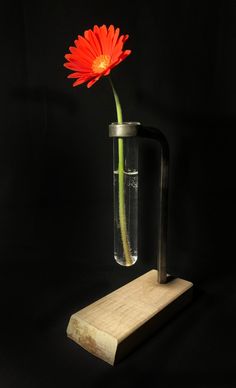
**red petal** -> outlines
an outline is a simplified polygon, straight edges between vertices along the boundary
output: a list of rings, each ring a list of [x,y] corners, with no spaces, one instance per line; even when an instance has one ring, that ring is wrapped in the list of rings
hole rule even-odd
[[[68,61],[80,64],[82,63],[85,66],[91,68],[92,64],[94,59],[91,60],[90,57],[88,57],[85,52],[81,50],[81,51],[79,54],[78,52],[75,54],[66,54],[65,57]]]
[[[126,57],[131,54],[132,51],[130,50],[125,50],[123,53],[123,55],[127,56]]]
[[[123,52],[122,53],[119,59],[121,60],[119,61],[123,61],[125,58],[131,54],[131,50],[126,50]]]
[[[123,43],[124,43],[128,40],[129,36],[127,33],[126,35],[124,35],[123,39]]]
[[[86,67],[91,68],[92,62],[94,61],[89,60],[84,53],[81,53],[81,55],[76,57],[77,56],[72,56],[74,57],[69,60],[71,61],[78,62],[76,63],[81,64]]]
[[[107,31],[108,33],[106,25],[104,23],[100,28],[100,31],[103,30],[107,36]]]
[[[78,71],[78,66],[74,65],[74,64],[70,62],[68,63],[64,63],[64,65],[63,66],[69,69],[74,71]]]
[[[78,53],[78,48],[73,46],[70,46],[69,49],[70,52],[75,55]]]
[[[96,56],[102,55],[101,54],[101,47],[99,42],[96,36],[92,30],[88,30],[86,33],[86,38],[90,43],[94,50],[95,53],[96,51]]]
[[[115,67],[120,63],[129,55],[130,55],[131,51],[132,50],[125,50],[119,57],[119,58],[113,61],[110,67],[111,69]]]
[[[116,45],[113,50],[112,55],[112,59],[116,58],[118,55],[122,53],[123,45],[123,40],[124,36],[123,35],[121,36],[120,37]]]
[[[64,56],[65,58],[66,59],[69,61],[72,55],[73,54],[67,54]]]
[[[104,73],[103,75],[106,76],[110,74],[110,72],[111,68],[108,68]]]
[[[118,27],[115,31],[115,32],[112,45],[112,50],[113,50],[116,44],[117,40],[119,36],[120,30]]]
[[[98,26],[96,25],[95,25],[93,30],[94,34],[94,35],[96,38],[98,42],[100,49],[100,56],[102,53],[102,47],[100,39],[100,30]]]
[[[100,26],[100,33],[99,38],[100,36],[100,41],[102,49],[102,53],[104,54],[108,54],[108,46],[107,42],[108,44],[107,35],[107,28],[104,24],[101,28]]]
[[[83,83],[87,82],[89,80],[86,78],[81,78],[77,80],[73,83],[73,87],[74,87]]]
[[[84,72],[79,71],[79,72],[72,73],[67,76],[67,78],[79,78],[83,77],[87,76],[85,77],[89,76],[93,77],[93,74],[92,73]]]
[[[100,79],[100,76],[99,76],[95,78],[89,82],[88,81],[87,87],[89,88],[96,82]]]
[[[85,60],[81,57],[81,58],[77,59],[79,58],[71,58],[68,62],[75,66],[77,67],[75,68],[82,68],[80,69],[91,71],[91,64]]]
[[[78,49],[80,52],[84,52],[84,54],[88,56],[92,60],[97,56],[96,52],[93,47],[88,40],[81,36],[78,36],[78,46],[77,44]]]
[[[108,29],[108,36],[110,33],[111,37],[112,39],[114,36],[114,30],[115,32],[114,27],[113,25],[110,25]]]
[[[112,51],[111,53],[112,47],[112,46],[114,35],[114,26],[112,25],[111,24],[108,30],[107,41],[108,51],[108,55],[110,55],[111,57]]]

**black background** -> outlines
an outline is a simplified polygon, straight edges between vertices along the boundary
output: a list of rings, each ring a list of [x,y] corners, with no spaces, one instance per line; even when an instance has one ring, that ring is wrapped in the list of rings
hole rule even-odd
[[[236,299],[235,276],[235,186],[236,26],[236,6],[234,1],[169,1],[144,2],[104,1],[91,2],[67,1],[10,1],[2,1],[0,8],[1,47],[0,186],[0,305],[0,384],[1,388],[76,387],[139,387],[236,387],[235,362],[235,305]],[[114,368],[89,354],[65,337],[66,326],[72,313],[155,266],[155,247],[158,150],[149,141],[140,144],[140,260],[134,267],[127,269],[118,266],[113,259],[112,172],[112,145],[108,135],[108,124],[116,119],[113,99],[109,84],[105,77],[88,90],[85,85],[74,88],[66,77],[69,72],[63,66],[65,54],[77,35],[96,24],[116,25],[131,36],[124,47],[132,50],[132,54],[111,73],[122,103],[125,121],[137,121],[160,128],[169,140],[171,154],[170,169],[168,268],[170,273],[194,282],[195,296],[192,304],[129,357]]]

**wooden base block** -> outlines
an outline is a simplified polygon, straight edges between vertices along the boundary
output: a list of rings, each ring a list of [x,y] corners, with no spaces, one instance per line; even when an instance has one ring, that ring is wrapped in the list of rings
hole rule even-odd
[[[157,270],[151,270],[127,284],[93,303],[77,312],[71,316],[67,329],[67,336],[91,353],[112,365],[118,362],[144,340],[150,336],[174,314],[186,305],[191,299],[192,283],[188,281],[178,278],[171,279],[165,284],[157,284]]]

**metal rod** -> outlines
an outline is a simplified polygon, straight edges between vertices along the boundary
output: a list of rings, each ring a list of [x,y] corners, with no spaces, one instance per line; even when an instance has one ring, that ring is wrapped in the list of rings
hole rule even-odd
[[[161,160],[160,183],[160,202],[158,236],[158,253],[157,257],[158,275],[158,283],[166,283],[167,277],[166,266],[167,268],[167,236],[168,214],[168,188],[169,166],[169,146],[167,141],[164,135],[160,130],[155,128],[139,126],[138,136],[143,137],[150,138],[154,139],[158,141],[161,147]]]
[[[160,283],[166,283],[167,277],[166,267],[167,257],[167,234],[168,212],[168,187],[169,165],[169,146],[167,141],[164,135],[159,129],[150,127],[143,127],[140,123],[136,122],[127,122],[122,124],[112,123],[109,127],[109,137],[128,137],[137,136],[145,138],[149,138],[154,139],[158,141],[161,147],[161,160],[160,183],[160,203],[158,235],[158,252],[157,257],[158,277],[157,281]]]

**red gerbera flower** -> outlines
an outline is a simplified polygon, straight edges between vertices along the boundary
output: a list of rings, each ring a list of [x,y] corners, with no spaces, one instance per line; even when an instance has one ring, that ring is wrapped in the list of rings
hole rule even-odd
[[[126,58],[131,52],[131,50],[127,50],[123,51],[123,46],[129,35],[123,35],[119,36],[120,32],[119,28],[115,28],[111,24],[108,29],[105,25],[98,27],[96,24],[92,30],[86,30],[83,37],[79,35],[77,40],[75,40],[75,47],[69,47],[70,54],[66,54],[65,57],[68,61],[63,65],[74,72],[67,77],[70,78],[74,78],[78,79],[73,83],[73,87],[86,82],[88,88],[90,87],[103,76],[107,76],[110,72],[110,70],[116,66]]]

